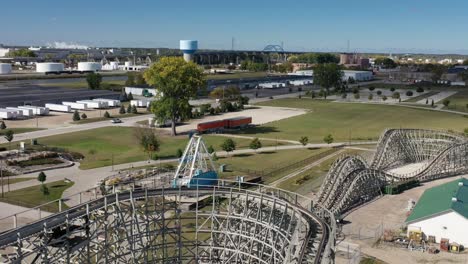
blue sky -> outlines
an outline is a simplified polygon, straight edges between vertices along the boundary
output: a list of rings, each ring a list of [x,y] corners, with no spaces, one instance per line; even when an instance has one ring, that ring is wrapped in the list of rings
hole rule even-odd
[[[307,0],[282,1],[244,0],[225,1],[221,0],[132,0],[122,1],[82,0],[78,1],[58,0],[16,0],[12,1],[2,1],[0,21],[3,26],[0,33],[0,44],[42,45],[56,41],[97,46],[154,47],[178,47],[178,39],[198,39],[200,48],[231,49],[231,38],[235,37],[235,49],[261,49],[268,44],[279,44],[283,41],[285,50],[310,51],[345,51],[349,40],[352,51],[371,52],[393,52],[468,53],[468,35],[466,31],[468,24],[468,1],[464,0],[445,1],[441,0]]]

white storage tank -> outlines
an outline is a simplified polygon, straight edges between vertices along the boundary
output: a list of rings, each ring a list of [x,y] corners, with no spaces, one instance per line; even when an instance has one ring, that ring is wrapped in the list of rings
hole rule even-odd
[[[102,69],[102,65],[100,63],[94,62],[79,62],[78,65],[78,71],[95,71],[93,72],[99,71]]]
[[[36,72],[40,73],[55,72],[59,72],[64,71],[64,64],[60,63],[36,63]]]
[[[0,74],[10,74],[12,70],[11,64],[5,63],[0,63]]]

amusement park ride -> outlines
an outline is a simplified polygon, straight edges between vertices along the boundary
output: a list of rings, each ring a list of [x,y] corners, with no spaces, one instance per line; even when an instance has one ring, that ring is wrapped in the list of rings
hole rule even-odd
[[[218,176],[215,169],[209,152],[201,136],[197,135],[193,135],[187,145],[182,157],[181,158],[172,183],[172,188],[185,187],[194,187],[198,185],[205,186],[211,186],[217,183]]]

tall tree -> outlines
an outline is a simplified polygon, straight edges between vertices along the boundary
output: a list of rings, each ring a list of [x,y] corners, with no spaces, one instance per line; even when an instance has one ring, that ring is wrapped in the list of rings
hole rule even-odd
[[[38,175],[37,181],[38,180],[43,185],[46,180],[47,177],[45,173],[41,171]]]
[[[91,72],[93,73],[88,73],[86,77],[86,80],[88,84],[88,88],[93,90],[100,89],[102,80],[102,76],[98,73],[97,73]]]
[[[307,136],[304,136],[300,138],[299,142],[304,146],[305,146],[307,145],[309,140]]]
[[[153,86],[159,91],[159,98],[158,102],[151,105],[151,109],[160,123],[164,123],[167,119],[171,121],[171,129],[173,137],[177,134],[176,129],[176,123],[178,119],[184,119],[190,117],[192,107],[189,103],[190,99],[196,96],[198,90],[202,88],[205,84],[205,80],[202,69],[192,62],[186,62],[182,57],[163,57],[144,72],[144,78],[148,84]]]
[[[262,148],[262,144],[261,141],[257,138],[255,138],[250,142],[249,147],[249,148],[254,150],[256,153],[257,149]]]
[[[314,83],[315,83],[325,88],[328,92],[331,87],[339,87],[342,81],[342,78],[343,74],[341,66],[338,65],[334,63],[326,63],[324,64],[320,64],[314,67]]]
[[[9,143],[9,149],[11,149],[11,142],[14,138],[14,132],[11,130],[7,130],[4,135],[4,137]]]
[[[228,153],[234,151],[236,149],[236,145],[234,141],[230,138],[227,138],[221,145],[222,150],[226,151]]]
[[[329,134],[325,136],[323,140],[324,140],[325,143],[329,144],[333,143],[334,140],[332,135],[330,134]]]
[[[155,152],[159,151],[160,147],[160,141],[157,136],[155,132],[155,130],[148,128],[140,127],[136,127],[135,130],[134,135],[136,139],[137,139],[139,144],[142,148],[144,152],[148,154],[148,159],[152,159],[154,152]]]

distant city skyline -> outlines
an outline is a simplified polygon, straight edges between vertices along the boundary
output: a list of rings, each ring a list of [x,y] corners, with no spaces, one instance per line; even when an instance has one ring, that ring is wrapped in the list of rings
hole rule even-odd
[[[271,0],[224,2],[211,0],[197,1],[184,0],[176,1],[152,1],[146,0],[105,2],[84,0],[77,2],[50,0],[42,1],[27,0],[2,2],[2,15],[0,19],[4,29],[0,38],[0,43],[7,45],[49,45],[56,42],[68,45],[79,45],[105,47],[177,48],[179,39],[198,39],[200,49],[231,49],[232,38],[235,38],[235,50],[260,50],[269,44],[284,45],[284,50],[299,51],[326,51],[341,52],[348,51],[347,42],[351,42],[349,51],[373,53],[401,53],[468,54],[468,35],[463,34],[468,18],[465,13],[468,8],[468,1],[454,0],[448,4],[438,0],[414,1],[394,0],[373,1],[367,0],[355,1],[333,0],[322,2],[300,0],[292,2]]]

